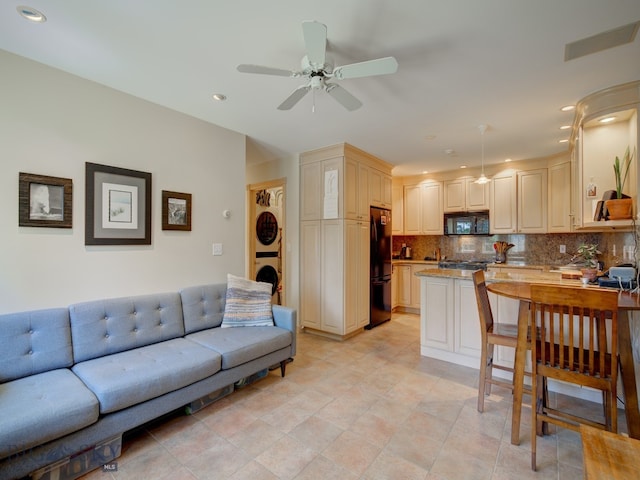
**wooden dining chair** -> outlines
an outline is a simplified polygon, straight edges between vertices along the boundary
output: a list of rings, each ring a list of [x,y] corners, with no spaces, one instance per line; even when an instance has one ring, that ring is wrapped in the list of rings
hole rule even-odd
[[[613,290],[533,284],[531,288],[531,326],[537,329],[539,337],[532,344],[532,410],[531,433],[531,467],[536,471],[536,436],[541,431],[540,423],[548,423],[578,431],[582,424],[617,432],[617,410],[616,395],[618,364],[617,341],[618,293]],[[604,422],[586,418],[570,411],[570,407],[564,409],[552,408],[542,401],[541,384],[548,379],[553,379],[601,390],[603,394]]]
[[[514,373],[514,368],[494,363],[494,345],[510,347],[515,350],[517,346],[517,325],[494,322],[485,281],[485,277],[482,269],[472,273],[478,309],[478,314],[480,322],[481,344],[481,357],[477,409],[480,413],[484,411],[484,397],[491,394],[491,385],[494,384],[509,389],[513,392],[513,378],[511,382],[493,376],[493,368]]]

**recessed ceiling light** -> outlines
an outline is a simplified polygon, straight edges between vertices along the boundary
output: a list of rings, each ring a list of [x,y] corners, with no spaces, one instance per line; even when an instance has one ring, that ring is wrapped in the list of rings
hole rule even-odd
[[[566,139],[563,139],[559,140],[559,143],[566,143],[570,140]]]
[[[212,95],[212,98],[217,101],[224,101],[227,99],[226,95],[218,93]]]
[[[611,117],[606,117],[599,120],[600,123],[608,123],[612,122],[617,118],[614,116],[609,116]]]
[[[512,159],[510,158],[508,158],[504,160],[506,164],[507,163],[508,163],[512,161]]]
[[[568,105],[561,107],[560,111],[566,112],[571,111],[575,109],[575,106],[573,105]]]
[[[430,173],[426,170],[422,171],[422,174],[426,174]]]
[[[560,125],[560,130],[566,130],[571,128],[571,125],[562,125],[561,127]]]
[[[19,14],[24,18],[32,22],[37,23],[43,23],[47,20],[45,15],[39,11],[31,7],[27,6],[19,6],[15,8]]]
[[[463,169],[467,168],[467,165],[461,165],[460,168]]]

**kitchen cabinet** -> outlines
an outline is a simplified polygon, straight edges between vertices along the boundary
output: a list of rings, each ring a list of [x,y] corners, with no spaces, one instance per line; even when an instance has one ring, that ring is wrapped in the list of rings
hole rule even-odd
[[[434,181],[428,181],[415,185],[404,185],[404,235],[442,235],[444,231],[443,224],[442,182]]]
[[[466,177],[444,181],[443,187],[444,189],[444,212],[476,211],[483,210],[488,210],[490,205],[490,183],[482,184],[475,183],[475,178]]]
[[[397,304],[398,310],[411,313],[419,313],[420,307],[420,277],[415,274],[423,270],[433,268],[438,268],[437,264],[415,263],[397,263],[393,265],[396,273],[396,280]]]
[[[521,171],[517,171],[517,233],[547,233],[547,168],[540,168],[540,169]]]
[[[399,271],[397,265],[392,265],[391,287],[392,303],[392,311],[395,311],[398,306],[399,292],[398,285],[399,279]]]
[[[391,165],[347,144],[342,144],[300,154],[300,196],[301,200],[300,221],[300,325],[310,331],[337,338],[345,338],[356,333],[369,323],[369,242],[370,174],[374,169],[390,176]],[[337,182],[332,191],[337,191],[337,210],[333,208],[330,216],[325,209],[327,171]]]
[[[614,229],[625,231],[633,230],[633,219],[621,220],[595,221],[594,215],[597,204],[607,190],[615,190],[615,180],[612,166],[616,156],[622,157],[627,147],[637,155],[631,165],[624,193],[633,198],[633,217],[637,219],[637,195],[640,188],[640,178],[638,174],[638,140],[640,136],[640,128],[638,122],[638,109],[640,105],[640,80],[616,86],[594,93],[577,102],[574,124],[571,139],[572,171],[575,175],[573,198],[575,207],[574,230],[607,231]],[[594,186],[596,194],[591,196],[587,193],[590,185]],[[599,121],[606,116],[614,120],[606,124]]]
[[[369,169],[369,204],[375,206],[383,208],[392,209],[393,204],[392,195],[392,180],[391,175],[385,173],[374,168]]]
[[[394,183],[392,186],[392,235],[404,235],[404,210],[403,185],[399,183]]]
[[[548,169],[548,215],[547,233],[568,233],[572,231],[572,216],[571,193],[572,182],[571,175],[571,164],[569,160],[550,165]]]
[[[507,170],[494,175],[492,179],[490,218],[490,230],[492,234],[505,234],[517,232],[517,209],[516,205],[517,193],[517,181],[515,171]]]
[[[546,233],[547,223],[547,172],[545,168],[530,170],[516,171],[510,170],[500,172],[492,177],[490,230],[492,234],[531,233]]]
[[[478,369],[481,355],[481,334],[474,288],[472,280],[447,277],[433,277],[421,276],[421,355],[427,356]],[[517,324],[519,301],[489,293],[494,322]],[[513,366],[514,349],[498,347],[495,356],[497,363]]]

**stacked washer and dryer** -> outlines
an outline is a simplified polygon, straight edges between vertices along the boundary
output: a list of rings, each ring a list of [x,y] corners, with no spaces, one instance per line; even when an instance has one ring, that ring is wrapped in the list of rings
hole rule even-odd
[[[281,296],[280,292],[282,276],[282,230],[280,222],[282,214],[283,187],[265,189],[257,192],[256,197],[256,281],[270,283],[272,287],[272,303],[281,305]]]

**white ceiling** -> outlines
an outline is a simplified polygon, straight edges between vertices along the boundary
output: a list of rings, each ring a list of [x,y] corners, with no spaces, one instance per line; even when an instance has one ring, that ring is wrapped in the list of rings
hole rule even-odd
[[[3,0],[0,6],[0,48],[247,135],[253,148],[265,159],[279,158],[345,141],[395,164],[394,176],[480,165],[481,149],[480,123],[490,126],[485,135],[485,164],[547,156],[566,151],[568,146],[557,142],[569,135],[558,127],[572,122],[573,114],[558,109],[603,88],[640,79],[640,33],[632,43],[564,62],[565,44],[640,20],[639,0],[186,0],[57,0],[23,0],[48,16],[46,24],[30,24],[16,13],[17,2]],[[293,90],[304,83],[303,79],[237,73],[238,63],[255,64],[295,70],[305,52],[301,22],[313,19],[328,25],[328,51],[338,66],[391,55],[400,63],[397,74],[340,81],[341,85],[365,104],[360,109],[350,113],[324,92],[315,95],[315,114],[311,92],[289,112],[276,108]],[[211,101],[212,93],[223,93],[229,98],[224,102]]]

